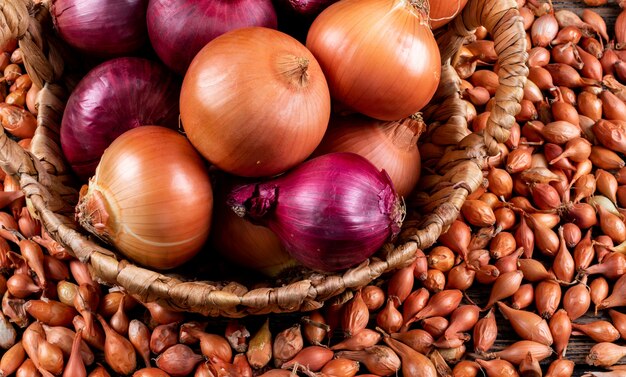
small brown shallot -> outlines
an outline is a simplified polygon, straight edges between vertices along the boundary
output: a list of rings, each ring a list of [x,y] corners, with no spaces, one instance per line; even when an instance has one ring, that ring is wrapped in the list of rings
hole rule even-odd
[[[582,233],[580,228],[574,223],[570,222],[563,224],[563,232],[565,241],[568,248],[573,248],[581,241],[582,237]]]
[[[443,335],[449,324],[449,321],[444,317],[436,316],[425,319],[420,322],[422,329],[426,331],[434,338],[439,338]]]
[[[532,353],[529,352],[522,362],[520,364],[518,368],[520,372],[523,377],[539,377],[543,376],[541,367],[538,361],[533,357]]]
[[[329,348],[332,350],[351,350],[356,351],[364,349],[378,344],[382,337],[380,333],[376,331],[366,328],[355,335],[351,337],[347,338]],[[281,352],[274,352],[276,356],[281,354]],[[403,333],[396,333],[399,334],[405,334],[409,332],[405,332]],[[293,347],[293,345],[289,345],[289,347]],[[431,343],[433,341],[431,336]],[[278,342],[276,339],[275,344]]]
[[[486,353],[493,345],[497,337],[498,331],[494,314],[494,309],[492,308],[485,316],[478,321],[474,327],[473,334],[474,349],[480,353]]]
[[[529,311],[517,310],[509,307],[505,304],[501,302],[498,302],[498,306],[503,315],[508,319],[515,332],[523,339],[535,341],[549,346],[554,342],[547,322],[538,315]]]
[[[545,318],[550,318],[556,311],[561,300],[561,287],[556,281],[550,280],[544,280],[539,282],[535,288],[535,303],[538,313]]]
[[[613,324],[620,334],[622,338],[622,339],[626,339],[626,314],[624,314],[613,309],[609,309],[609,314],[612,320]]]
[[[142,322],[136,319],[132,319],[129,324],[128,336],[129,340],[137,352],[142,358],[144,362],[145,367],[150,367],[150,338],[151,336],[149,328]]]
[[[531,34],[532,46],[547,47],[550,43],[557,35],[559,30],[559,26],[555,17],[553,13],[548,13],[541,16],[535,20],[531,27]]]
[[[492,358],[497,357],[508,361],[513,364],[518,365],[522,362],[529,352],[533,355],[532,356],[540,362],[545,359],[551,356],[553,352],[552,348],[543,344],[537,342],[526,340],[521,340],[510,345],[506,348],[500,351],[498,351],[488,354]]]
[[[477,362],[473,361],[466,360],[462,360],[453,367],[452,374],[453,377],[475,377],[479,375],[480,370],[480,366]]]
[[[626,274],[624,274],[615,282],[613,286],[612,293],[598,305],[598,309],[603,309],[626,305]]]
[[[351,336],[366,328],[369,318],[369,311],[363,300],[361,291],[357,291],[354,296],[346,305],[341,318],[341,326],[347,337]]]
[[[300,328],[300,324],[296,324],[278,333],[274,339],[272,346],[272,353],[274,360],[274,366],[279,367],[285,362],[294,357],[303,347],[304,342]],[[364,333],[367,329],[360,332]]]
[[[104,347],[104,355],[107,363],[115,372],[126,375],[132,373],[136,368],[136,354],[133,345],[125,338],[114,331],[100,315],[97,315],[96,317],[104,329],[106,336]]]
[[[488,206],[485,202],[478,200],[466,200],[461,208],[461,212],[466,221],[472,225],[480,227],[486,227],[495,224],[496,220],[495,216],[491,207]]]
[[[373,285],[368,285],[362,289],[362,296],[363,300],[370,311],[374,311],[377,310],[383,306],[385,302],[385,296],[384,292],[380,287]]]
[[[313,345],[321,345],[321,343],[330,331],[330,327],[325,323],[324,317],[318,310],[311,312],[309,316],[303,318],[303,335],[306,340]]]
[[[592,347],[588,354],[586,358],[586,362],[590,365],[604,367],[608,367],[613,365],[617,363],[622,357],[626,356],[626,346],[620,346],[613,343],[607,342],[603,342],[597,344]]]
[[[282,369],[289,369],[297,365],[306,365],[312,371],[320,371],[333,357],[334,353],[327,348],[318,346],[310,346],[304,348],[291,360],[283,364]],[[384,368],[383,363],[388,362],[388,357],[394,357],[387,351],[387,347],[378,346],[374,346],[364,350],[354,351],[341,351],[336,354],[336,358],[345,358],[359,362],[366,366],[372,373],[377,373],[368,367],[372,366],[376,367],[376,363],[380,363],[381,371]],[[392,360],[391,363],[395,364],[396,360]],[[400,362],[396,355],[397,362]],[[399,366],[394,371],[400,367]]]
[[[463,296],[462,292],[460,290],[453,289],[449,290],[444,290],[431,296],[426,306],[412,317],[409,321],[405,322],[404,328],[408,328],[408,326],[411,322],[422,320],[426,318],[438,316],[446,316],[454,311],[458,306]]]
[[[587,276],[584,276],[579,283],[567,289],[567,290],[563,296],[562,303],[563,307],[567,312],[571,320],[575,320],[585,315],[590,306],[591,300],[589,288],[586,284],[587,280]]]
[[[166,350],[157,357],[155,361],[157,367],[173,377],[182,377],[190,375],[194,370],[196,365],[205,359],[204,357],[193,352],[191,348],[183,344],[176,344]]]
[[[383,334],[383,340],[391,349],[397,353],[401,360],[401,368],[403,376],[412,376],[437,377],[437,371],[431,361],[427,357],[401,342],[391,337],[387,334]]]
[[[572,323],[572,328],[583,333],[588,336],[596,342],[614,342],[620,338],[620,332],[609,322],[601,320],[582,324]]]
[[[584,238],[575,246],[573,255],[576,272],[577,271],[583,270],[589,267],[595,256],[595,254],[591,238],[591,230],[588,230]]]
[[[562,281],[568,283],[572,281],[575,273],[575,267],[574,260],[571,254],[568,249],[564,238],[563,227],[559,227],[559,241],[560,239],[559,249],[555,257],[553,262],[552,269],[557,279]]]
[[[565,356],[566,351],[572,331],[572,324],[567,312],[563,309],[559,309],[552,317],[549,322],[549,327],[553,336],[554,344],[554,348],[559,358],[561,358]]]
[[[480,309],[477,305],[461,305],[452,312],[450,319],[450,323],[444,334],[444,339],[450,339],[458,333],[460,333],[471,330],[478,321]]]
[[[575,365],[574,361],[563,359],[557,359],[550,364],[546,373],[545,377],[561,377],[572,376],[574,371]]]
[[[595,264],[584,270],[586,274],[590,275],[595,274],[601,274],[609,280],[616,280],[626,273],[626,255],[616,252],[610,252],[603,257],[600,256],[599,249],[596,249],[596,253],[597,259],[601,260],[601,263]],[[602,245],[597,243],[594,247],[603,247]]]
[[[26,358],[26,354],[21,341],[15,344],[6,351],[0,359],[0,376],[8,376],[16,372],[19,367],[24,361]]]
[[[532,284],[528,283],[529,284],[522,284],[516,293],[512,297],[511,307],[514,309],[523,309],[531,305],[534,301],[534,288]]]
[[[77,313],[73,308],[60,302],[56,301],[30,300],[24,304],[25,310],[36,319],[41,322],[51,326],[67,326],[72,323],[72,320]]]
[[[376,316],[376,324],[385,331],[392,333],[399,331],[402,327],[404,322],[402,314],[397,308],[399,305],[397,296],[390,296],[387,301],[386,305]]]
[[[320,372],[321,375],[326,376],[337,376],[354,377],[359,370],[359,362],[347,359],[338,358],[330,361],[324,366]]]
[[[168,348],[178,343],[178,323],[175,322],[171,324],[165,325],[160,325],[154,328],[151,334],[149,343],[149,347],[153,354],[160,354]],[[125,334],[118,331],[119,334],[125,335]],[[122,302],[120,302],[120,306],[123,306]],[[115,329],[112,324],[111,327]]]
[[[411,319],[411,318],[425,307],[428,302],[430,295],[429,291],[425,288],[419,288],[411,293],[407,299],[402,307],[402,311],[403,321],[405,323]]]
[[[86,368],[81,355],[80,350],[82,342],[82,335],[81,337],[82,330],[75,333],[74,339],[72,344],[71,353],[68,360],[63,373],[63,377],[86,377],[87,373]]]
[[[413,289],[414,279],[414,271],[416,262],[411,263],[411,264],[396,271],[389,280],[387,288],[387,296],[396,296],[398,305],[402,304],[409,295]],[[359,298],[362,300],[362,291]]]
[[[433,346],[434,339],[432,335],[426,331],[421,329],[413,329],[403,332],[389,334],[391,335],[389,336],[403,343],[417,351],[423,354],[428,354]]]
[[[519,376],[515,368],[509,361],[501,359],[487,360],[478,359],[475,361],[479,364],[486,374],[487,377],[515,377]]]

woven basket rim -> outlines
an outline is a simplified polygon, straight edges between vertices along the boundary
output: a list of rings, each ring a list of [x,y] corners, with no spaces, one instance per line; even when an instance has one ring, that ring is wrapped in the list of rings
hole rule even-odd
[[[430,247],[457,217],[467,196],[482,184],[482,167],[488,153],[496,154],[498,144],[508,140],[508,130],[515,121],[528,71],[525,64],[527,58],[525,32],[514,0],[470,0],[464,10],[448,27],[448,31],[439,38],[439,44],[448,47],[442,53],[444,69],[451,70],[450,61],[464,40],[480,25],[485,26],[494,36],[500,64],[509,73],[500,72],[500,87],[496,94],[496,105],[489,119],[487,132],[471,139],[475,144],[458,149],[463,158],[445,168],[431,213],[418,228],[405,229],[403,240],[398,245],[387,244],[372,258],[340,274],[315,274],[286,286],[250,289],[235,283],[220,287],[206,283],[180,280],[140,267],[117,257],[115,253],[93,242],[77,229],[73,220],[61,214],[73,212],[73,206],[65,199],[76,195],[75,190],[65,185],[68,171],[60,154],[58,132],[67,95],[63,81],[63,60],[53,38],[49,16],[49,0],[36,4],[29,0],[9,0],[5,6],[0,6],[0,32],[17,38],[25,56],[27,71],[42,88],[38,101],[39,106],[38,127],[31,151],[27,152],[8,137],[4,130],[0,131],[0,165],[7,173],[18,177],[32,215],[41,220],[49,234],[82,261],[88,263],[92,271],[102,282],[121,286],[143,302],[153,301],[175,310],[200,313],[204,315],[233,317],[274,312],[308,311],[317,309],[330,299],[339,300],[388,272],[393,271],[412,263],[418,250]],[[441,85],[434,99],[450,98],[460,101],[458,80],[450,78],[454,85]],[[442,121],[442,128],[449,124]]]

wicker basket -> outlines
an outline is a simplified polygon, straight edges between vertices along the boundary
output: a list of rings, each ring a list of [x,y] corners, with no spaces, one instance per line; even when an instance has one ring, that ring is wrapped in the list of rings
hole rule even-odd
[[[498,153],[498,144],[506,141],[510,127],[514,124],[527,74],[525,33],[514,0],[470,0],[462,13],[438,37],[444,63],[441,84],[431,104],[433,121],[425,136],[430,142],[446,146],[446,153],[429,179],[428,191],[416,193],[412,198],[420,205],[419,212],[425,214],[414,225],[406,226],[398,243],[385,245],[376,255],[360,265],[341,274],[324,275],[310,272],[300,276],[298,280],[287,285],[250,290],[238,283],[224,284],[183,280],[148,270],[132,264],[89,238],[73,221],[74,206],[77,199],[77,189],[68,184],[69,170],[63,160],[59,144],[59,129],[65,102],[74,82],[69,75],[72,71],[52,30],[49,11],[50,0],[34,3],[29,0],[5,0],[0,6],[0,39],[18,38],[28,73],[36,84],[43,88],[38,98],[38,128],[29,152],[24,151],[4,131],[0,131],[0,167],[18,179],[25,194],[31,214],[41,220],[47,231],[78,258],[89,265],[94,275],[104,283],[121,286],[143,302],[154,301],[176,310],[200,313],[204,315],[233,317],[274,312],[309,311],[320,307],[328,300],[342,298],[384,274],[409,264],[415,259],[416,250],[430,247],[457,216],[467,196],[483,183],[482,167],[488,155]],[[472,134],[468,129],[459,92],[460,80],[450,65],[451,59],[466,38],[481,24],[494,35],[500,68],[499,73],[500,85],[496,94],[496,101],[484,135]]]

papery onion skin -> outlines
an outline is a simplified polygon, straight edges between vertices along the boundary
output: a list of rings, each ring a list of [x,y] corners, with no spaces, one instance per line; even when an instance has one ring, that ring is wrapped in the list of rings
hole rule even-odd
[[[141,48],[147,41],[146,14],[147,0],[54,0],[52,4],[51,11],[55,27],[61,38],[70,45],[85,53],[100,57],[109,57],[126,55],[134,52]]]
[[[118,58],[106,62],[92,69],[79,83],[68,100],[63,116],[60,134],[61,145],[64,155],[74,171],[79,177],[85,180],[93,175],[102,154],[112,141],[124,132],[135,127],[154,124],[174,128],[178,126],[178,99],[180,83],[163,65],[140,58]]]
[[[222,170],[236,175],[249,177],[270,176],[283,172],[306,159],[318,145],[326,130],[330,114],[330,96],[325,78],[314,56],[299,42],[286,34],[275,30],[259,27],[248,27],[225,33],[208,44],[196,55],[185,76],[180,98],[181,119],[188,138],[203,156]]]
[[[349,116],[332,116],[328,129],[322,141],[314,153],[314,156],[335,152],[353,152],[365,157],[379,169],[387,172],[392,180],[399,196],[405,196],[412,192],[420,177],[421,163],[417,142],[423,123],[415,119],[408,118],[395,122],[385,122],[358,115]]]
[[[380,172],[366,159],[354,153],[330,153],[305,162],[293,170],[272,180],[259,183],[237,186],[229,194],[228,203],[238,215],[245,215],[257,222],[267,226],[276,233],[289,253],[302,264],[315,270],[328,271],[338,271],[358,264],[373,254],[387,240],[399,232],[404,210],[388,176],[384,171]]]
[[[153,47],[160,59],[170,68],[180,74],[184,74],[195,55],[209,42],[217,36],[234,29],[251,26],[261,26],[276,29],[277,25],[277,15],[270,0],[155,0],[150,0],[147,9],[147,20],[148,34]]]
[[[314,21],[307,36],[306,44],[319,61],[327,78],[332,97],[350,109],[374,118],[384,120],[402,119],[417,112],[429,102],[438,86],[441,74],[441,63],[439,50],[428,24],[427,13],[412,2],[401,0],[343,0],[328,7]]]
[[[204,162],[186,139],[175,131],[159,126],[144,126],[128,131],[118,138],[105,152],[94,177],[90,179],[88,189],[84,186],[76,209],[77,218],[81,225],[95,235],[114,246],[127,257],[143,265],[159,269],[168,269],[181,265],[195,255],[203,245],[209,235],[213,198],[212,189]]]

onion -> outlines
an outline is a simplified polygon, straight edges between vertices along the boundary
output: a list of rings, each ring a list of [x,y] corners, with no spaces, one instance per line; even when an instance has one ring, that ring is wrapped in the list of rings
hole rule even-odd
[[[136,51],[143,46],[147,39],[146,20],[146,10],[147,0],[57,0],[52,3],[51,12],[56,30],[63,39],[71,46],[85,53],[100,57],[122,56]]]
[[[120,58],[108,61],[91,70],[80,82],[70,97],[64,112],[60,135],[63,152],[73,169],[81,178],[86,179],[93,174],[103,152],[113,140],[127,130],[143,125],[159,125],[175,128],[178,123],[178,99],[179,87],[172,76],[160,65],[141,58]]]
[[[379,169],[384,169],[389,175],[399,196],[406,196],[411,192],[419,179],[421,167],[420,157],[416,142],[423,128],[423,122],[411,118],[407,118],[401,121],[384,122],[361,116],[360,115],[342,117],[336,116],[331,117],[329,128],[314,155],[318,155],[335,152],[353,152],[366,158]]]
[[[380,172],[364,158],[352,153],[333,153],[318,157],[302,164],[290,172],[275,179],[261,183],[238,186],[230,192],[228,203],[238,215],[244,215],[273,230],[291,255],[305,266],[321,271],[337,271],[359,264],[373,254],[390,236],[394,236],[399,232],[403,214],[403,208],[388,176],[384,171]]]
[[[239,0],[235,1],[217,0],[150,0],[147,9],[147,30],[153,47],[160,59],[170,68],[180,74],[184,74],[195,55],[209,42],[218,36],[231,30],[249,26],[262,26],[275,29],[277,25],[277,18],[276,13],[270,0]]]
[[[229,32],[216,38],[204,47],[193,60],[184,80],[180,98],[182,123],[190,141],[202,155],[222,170],[241,176],[268,176],[283,172],[301,162],[311,154],[323,137],[330,115],[330,99],[327,85],[320,67],[311,53],[295,39],[281,32],[261,27],[250,27]]]
[[[328,7],[315,20],[309,30],[306,44],[319,61],[326,76],[333,99],[356,111],[377,119],[392,120],[402,119],[417,112],[429,102],[438,86],[441,73],[441,62],[438,47],[428,24],[427,10],[420,6],[421,2],[410,2],[403,0],[343,0]]]
[[[467,3],[467,0],[436,0],[434,1],[430,1],[430,9],[429,14],[431,29],[435,30],[445,25],[454,19],[463,9]]]
[[[112,244],[128,257],[141,264],[159,269],[168,269],[181,265],[195,255],[203,245],[208,236],[211,219],[212,201],[211,185],[203,161],[184,137],[169,129],[153,126],[145,126],[128,131],[121,136],[106,150],[94,176],[87,187],[83,187],[82,194],[76,209],[79,222],[86,229],[106,242]]]

